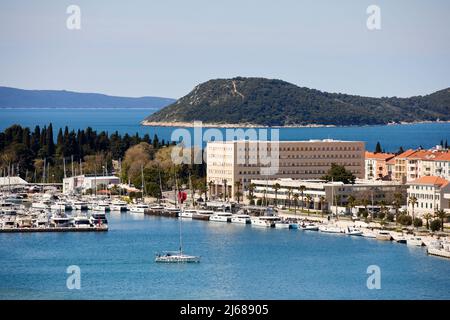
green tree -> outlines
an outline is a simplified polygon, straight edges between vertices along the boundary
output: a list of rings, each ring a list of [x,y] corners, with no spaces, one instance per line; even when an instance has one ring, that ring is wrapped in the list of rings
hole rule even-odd
[[[414,208],[415,206],[418,202],[417,198],[414,196],[413,196],[409,198],[408,203],[408,204],[412,206],[412,219],[414,220],[415,217],[414,212]]]
[[[296,214],[297,207],[298,203],[299,195],[300,194],[296,193],[293,195],[294,203],[294,213]]]
[[[431,220],[433,216],[429,213],[426,213],[426,215],[425,213],[423,217],[426,221],[426,228],[428,229],[430,228],[429,221],[430,220]]]
[[[336,164],[333,163],[325,176],[322,177],[323,180],[330,181],[339,181],[344,183],[345,184],[352,184],[354,183],[356,178],[350,171],[346,170],[344,166]]]
[[[420,227],[422,227],[423,223],[422,219],[418,218],[414,218],[413,223],[414,227],[418,229]]]
[[[443,210],[441,209],[435,212],[435,214],[436,218],[440,219],[441,223],[441,231],[444,231],[444,220],[446,219],[447,215],[447,213]]]
[[[435,219],[431,221],[430,226],[430,230],[434,232],[439,231],[441,229],[442,225],[441,220],[437,219]]]
[[[375,150],[375,153],[382,153],[382,150],[380,142],[377,142]]]
[[[278,191],[281,187],[282,186],[278,183],[275,183],[273,186],[273,187],[275,194],[275,205],[277,205],[277,201]]]

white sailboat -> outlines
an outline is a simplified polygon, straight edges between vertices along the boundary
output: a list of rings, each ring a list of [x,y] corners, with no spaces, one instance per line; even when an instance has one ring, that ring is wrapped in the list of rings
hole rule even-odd
[[[166,251],[161,253],[157,253],[155,258],[155,262],[162,263],[200,263],[200,256],[186,255],[188,254],[183,253],[182,246],[182,219],[183,218],[179,217],[179,251]],[[176,185],[176,189],[178,189],[177,181],[175,176]]]

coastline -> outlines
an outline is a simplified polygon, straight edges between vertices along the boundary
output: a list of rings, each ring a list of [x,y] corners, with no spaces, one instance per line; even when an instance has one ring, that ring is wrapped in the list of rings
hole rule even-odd
[[[446,121],[437,121],[423,120],[425,121],[401,122],[397,123],[391,122],[384,124],[380,124],[348,125],[334,125],[318,124],[296,125],[277,126],[257,125],[259,124],[243,123],[236,124],[228,123],[202,123],[202,127],[207,128],[281,128],[328,128],[351,127],[383,126],[408,125],[422,124],[431,123],[450,123],[450,120]],[[162,127],[169,127],[190,128],[194,128],[194,121],[190,122],[162,122],[142,120],[140,124],[143,126]]]

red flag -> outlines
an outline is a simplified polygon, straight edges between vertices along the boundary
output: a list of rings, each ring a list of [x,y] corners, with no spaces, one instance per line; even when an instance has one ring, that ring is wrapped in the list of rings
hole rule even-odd
[[[187,198],[187,193],[185,192],[179,191],[178,194],[178,199],[180,203],[183,203]]]

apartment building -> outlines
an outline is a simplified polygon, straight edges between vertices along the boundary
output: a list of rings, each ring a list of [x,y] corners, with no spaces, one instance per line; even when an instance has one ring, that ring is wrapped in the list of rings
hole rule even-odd
[[[448,158],[448,153],[440,150],[414,150],[410,149],[395,157],[394,178],[397,181],[405,183],[413,181],[421,177],[435,175],[437,171],[436,160],[442,157],[443,161],[441,161],[442,165],[440,168],[446,168],[445,160],[443,160]],[[444,172],[449,172],[441,170],[439,176]]]
[[[391,177],[393,169],[392,165],[389,165],[388,162],[394,158],[396,154],[386,153],[376,153],[365,151],[365,180],[391,180]]]
[[[63,193],[68,194],[83,193],[89,189],[94,190],[100,186],[118,185],[120,183],[120,179],[115,176],[102,176],[82,175],[70,177],[63,179]]]
[[[414,213],[417,218],[427,213],[433,214],[435,211],[443,209],[446,211],[450,212],[450,182],[447,180],[440,177],[432,176],[425,176],[408,183],[407,195],[408,205],[408,213],[412,215],[413,209],[413,204],[409,202],[414,196],[417,200],[417,202],[414,206]]]
[[[364,142],[356,141],[340,141],[328,139],[324,140],[294,141],[245,141],[207,142],[207,179],[210,183],[212,194],[216,196],[223,196],[226,192],[227,198],[234,198],[239,187],[241,193],[246,190],[252,179],[265,179],[270,180],[282,178],[305,179],[318,179],[327,173],[333,163],[345,166],[350,171],[358,178],[364,178],[364,157],[365,147]]]

